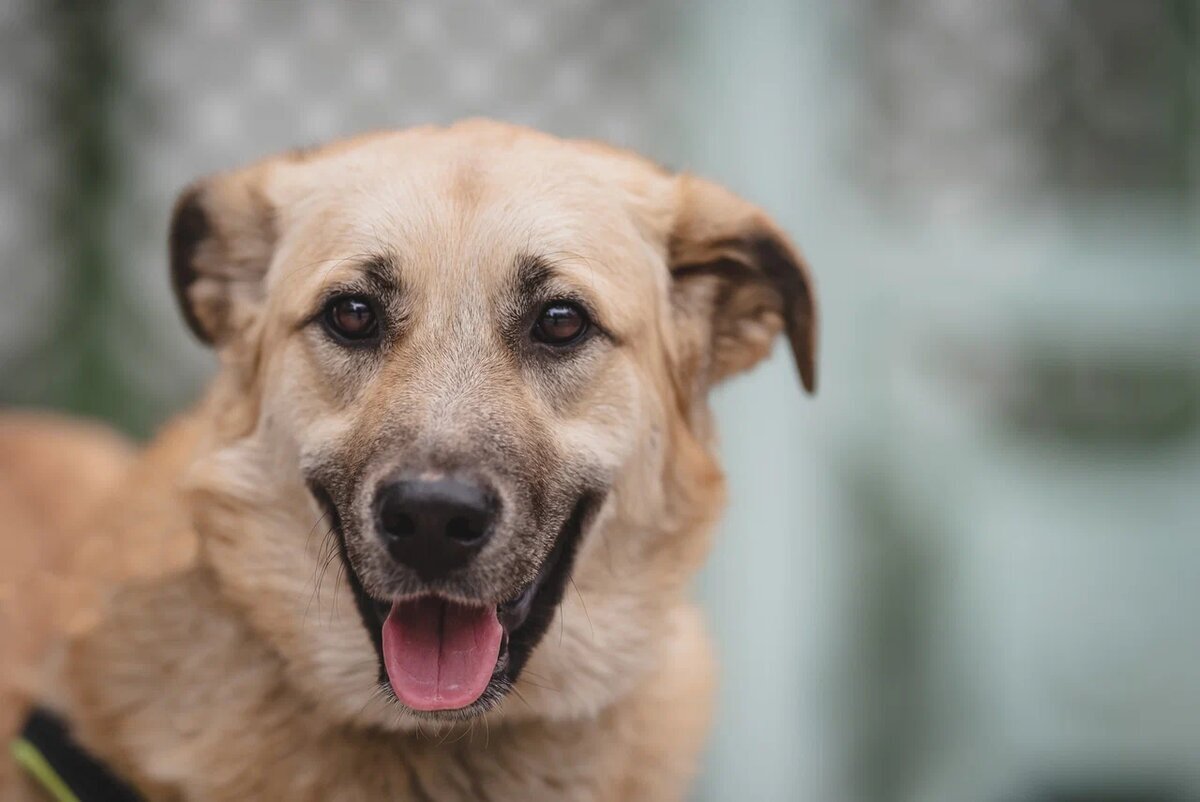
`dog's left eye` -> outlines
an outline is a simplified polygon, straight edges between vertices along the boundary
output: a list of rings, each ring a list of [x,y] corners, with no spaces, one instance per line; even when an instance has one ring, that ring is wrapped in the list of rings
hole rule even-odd
[[[581,340],[588,332],[590,321],[585,311],[579,305],[565,301],[554,301],[543,308],[536,321],[532,333],[534,339],[549,345],[564,346],[573,344]]]
[[[376,335],[378,328],[378,320],[373,306],[369,300],[360,296],[341,296],[330,301],[325,308],[324,320],[326,328],[338,337],[345,340],[360,341],[370,339]]]

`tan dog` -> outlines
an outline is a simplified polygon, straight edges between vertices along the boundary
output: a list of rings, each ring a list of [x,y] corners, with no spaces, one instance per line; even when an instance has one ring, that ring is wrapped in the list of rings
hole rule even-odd
[[[171,234],[172,277],[187,321],[220,356],[221,370],[202,404],[164,432],[123,481],[108,510],[79,535],[72,609],[100,611],[68,639],[41,700],[56,707],[86,747],[153,800],[678,799],[691,779],[708,720],[713,667],[702,624],[685,595],[723,501],[706,394],[714,384],[757,363],[786,330],[805,388],[815,384],[816,315],[811,280],[798,254],[763,212],[707,181],[668,173],[631,154],[496,123],[476,122],[374,135],[273,159],[195,184],[177,204]],[[116,585],[100,607],[86,591]]]

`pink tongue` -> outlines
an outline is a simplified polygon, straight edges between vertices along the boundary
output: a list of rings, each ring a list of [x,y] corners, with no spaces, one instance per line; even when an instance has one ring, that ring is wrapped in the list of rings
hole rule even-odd
[[[503,632],[494,608],[462,605],[431,597],[394,603],[382,631],[384,662],[392,688],[403,703],[414,709],[426,711],[456,709],[468,706],[480,697],[489,683],[497,661]]]

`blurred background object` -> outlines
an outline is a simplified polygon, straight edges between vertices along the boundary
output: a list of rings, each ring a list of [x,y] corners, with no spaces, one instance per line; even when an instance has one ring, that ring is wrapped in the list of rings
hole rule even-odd
[[[0,7],[0,402],[70,409],[144,436],[193,397],[214,363],[181,326],[168,288],[164,239],[172,199],[190,179],[274,152],[368,129],[487,115],[634,148],[672,167],[707,174],[762,204],[785,224],[813,262],[823,307],[822,390],[814,403],[802,398],[785,354],[717,392],[732,505],[700,589],[720,645],[723,674],[719,718],[695,798],[877,802],[1169,802],[1200,799],[1200,11],[1197,0],[933,0],[610,2],[604,0],[368,3],[8,2]]]

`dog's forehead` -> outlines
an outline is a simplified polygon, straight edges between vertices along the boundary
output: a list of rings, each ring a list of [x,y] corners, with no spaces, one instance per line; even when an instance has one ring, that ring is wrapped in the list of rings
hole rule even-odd
[[[655,242],[653,224],[646,216],[661,177],[646,165],[617,154],[590,150],[549,138],[479,139],[449,136],[385,137],[282,163],[270,188],[283,240],[279,255],[289,273],[309,265],[309,285],[335,283],[377,256],[400,273],[400,283],[415,290],[469,285],[489,293],[511,279],[519,264],[532,258],[552,265],[565,280],[588,285],[601,303],[614,298],[626,309],[654,296],[666,283],[661,241]]]

